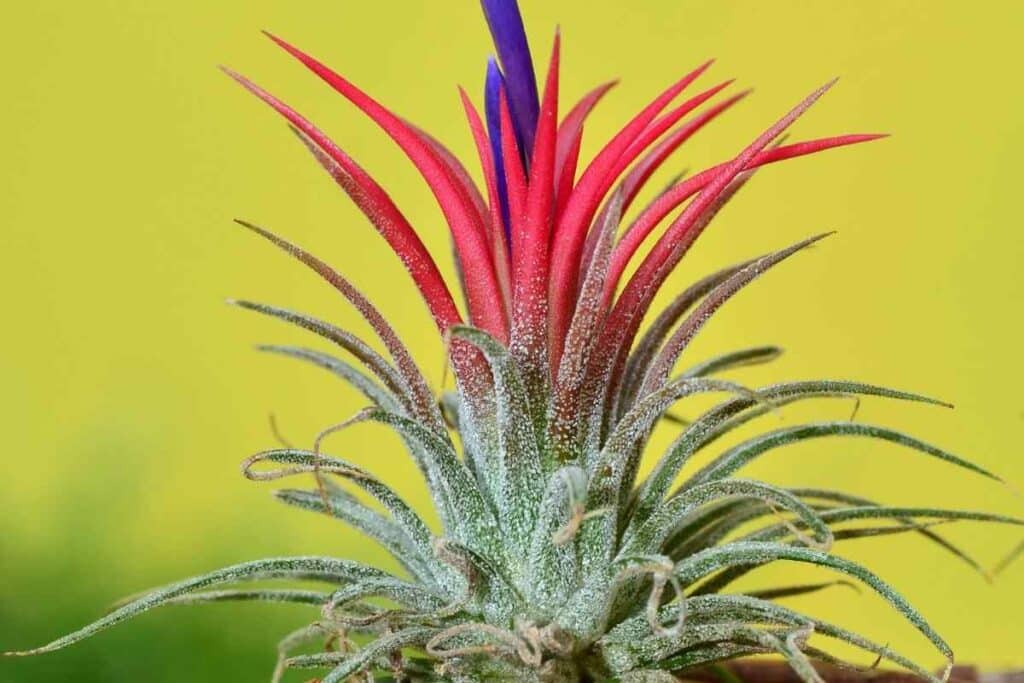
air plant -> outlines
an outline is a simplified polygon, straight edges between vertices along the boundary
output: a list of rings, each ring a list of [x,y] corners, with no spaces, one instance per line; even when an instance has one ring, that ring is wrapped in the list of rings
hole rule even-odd
[[[388,355],[342,328],[298,312],[242,300],[237,306],[302,327],[348,352],[356,364],[306,347],[266,346],[263,350],[321,366],[361,392],[371,406],[320,435],[311,449],[284,447],[260,452],[243,462],[244,476],[262,482],[313,474],[313,488],[276,491],[282,503],[339,519],[382,545],[404,569],[398,574],[335,557],[277,557],[231,566],[133,598],[91,625],[26,654],[56,651],[152,608],[169,604],[254,600],[308,604],[312,622],[283,640],[274,681],[290,668],[323,669],[322,683],[365,679],[403,681],[668,681],[672,673],[749,655],[778,653],[809,683],[821,680],[811,661],[837,662],[826,643],[837,640],[935,681],[940,677],[895,651],[840,626],[788,609],[779,601],[854,580],[882,596],[952,663],[953,650],[913,606],[871,570],[831,552],[838,541],[882,534],[916,533],[977,568],[971,558],[932,529],[934,523],[962,520],[1020,524],[1018,520],[987,513],[886,505],[831,489],[785,488],[740,476],[745,465],[786,445],[829,437],[861,437],[891,442],[990,480],[998,477],[973,463],[893,429],[846,419],[777,428],[723,449],[718,440],[757,418],[789,404],[827,397],[872,397],[944,405],[923,396],[855,381],[801,380],[752,389],[718,377],[727,370],[775,359],[777,347],[732,350],[677,373],[675,367],[689,344],[719,308],[759,276],[824,238],[823,234],[714,272],[680,293],[655,316],[651,305],[678,264],[717,214],[761,166],[880,138],[870,133],[788,142],[782,136],[833,84],[816,89],[734,156],[706,170],[677,179],[636,212],[628,213],[652,176],[683,143],[739,102],[745,92],[719,99],[728,81],[676,102],[711,66],[695,67],[651,100],[584,164],[580,158],[584,123],[614,83],[599,85],[559,118],[560,38],[556,33],[544,85],[539,89],[519,8],[514,0],[482,1],[498,56],[487,63],[482,114],[464,90],[461,100],[484,180],[480,189],[462,162],[441,143],[308,54],[277,37],[269,38],[377,124],[402,149],[434,194],[451,232],[464,311],[416,231],[382,187],[331,139],[290,106],[231,69],[226,73],[281,116],[318,163],[358,206],[406,267],[442,336],[456,388],[439,400],[385,317],[345,277],[305,250],[252,223],[239,222],[309,268],[340,293],[371,326]],[[434,530],[384,482],[361,467],[322,452],[326,435],[364,423],[380,423],[400,437],[427,484],[441,527]],[[729,592],[734,580],[777,560],[819,565],[846,577],[838,581]],[[702,394],[722,395],[719,403],[678,427],[679,435],[645,476],[639,467],[649,436],[677,402]],[[269,578],[315,582],[321,590],[230,587]],[[704,464],[680,482],[680,472],[697,458]],[[317,651],[295,654],[316,641]]]

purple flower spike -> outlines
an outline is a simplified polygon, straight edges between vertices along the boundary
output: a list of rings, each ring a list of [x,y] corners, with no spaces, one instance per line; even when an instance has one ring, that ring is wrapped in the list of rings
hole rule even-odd
[[[500,100],[502,88],[507,88],[504,77],[494,57],[488,59],[484,95],[485,115],[494,162],[497,191],[507,244],[511,246],[511,224],[506,175],[503,152],[501,142],[501,128],[500,121],[501,115]]]
[[[539,113],[539,100],[535,73],[530,50],[517,0],[480,0],[495,45],[505,78],[509,103],[516,129],[518,143],[524,159],[524,167],[528,167],[536,130]]]

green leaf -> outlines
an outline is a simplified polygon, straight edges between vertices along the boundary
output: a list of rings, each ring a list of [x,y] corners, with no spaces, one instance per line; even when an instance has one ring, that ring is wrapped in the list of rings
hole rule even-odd
[[[300,449],[278,449],[255,454],[242,463],[242,474],[250,479],[260,481],[276,480],[301,474],[330,474],[350,481],[367,492],[389,512],[395,525],[401,530],[415,551],[413,557],[406,556],[406,561],[414,560],[420,565],[430,569],[436,583],[450,590],[451,586],[449,572],[437,563],[433,553],[433,535],[416,512],[403,501],[392,489],[358,466],[335,458],[326,457],[313,452]],[[265,462],[270,462],[292,466],[276,470],[257,471],[256,466]]]
[[[763,642],[742,632],[730,632],[731,642],[718,642],[717,638],[730,626],[754,624],[787,627],[783,632],[813,627],[815,634],[838,640],[901,666],[934,683],[941,683],[931,672],[889,648],[842,628],[763,599],[744,595],[704,595],[685,599],[688,629],[684,629],[681,640],[651,638],[646,618],[633,617],[615,626],[599,643],[604,651],[624,659],[617,666],[638,665],[668,652],[661,660],[647,664],[663,669],[681,670],[727,659],[770,651]],[[660,608],[658,620],[677,621],[680,609],[678,602]],[[809,656],[835,662],[834,658],[814,647],[804,645],[801,649]],[[700,633],[698,638],[687,637],[691,633]]]
[[[722,643],[756,647],[755,652],[778,652],[776,644],[762,637],[766,632],[741,622],[731,621],[704,623],[691,623],[675,636],[661,636],[652,634],[646,621],[629,621],[619,625],[598,642],[602,659],[613,673],[621,674],[635,669],[653,667],[666,668],[663,662],[677,652],[704,645]]]
[[[587,477],[582,468],[575,466],[568,466],[557,471],[551,476],[531,541],[526,587],[532,604],[547,616],[554,612],[554,607],[564,603],[572,590],[576,588],[580,579],[580,564],[574,541],[585,512]]]
[[[264,238],[311,269],[349,301],[374,331],[394,360],[412,401],[413,414],[440,433],[444,431],[444,424],[427,382],[405,346],[386,319],[365,295],[334,269],[310,253],[265,229],[237,218],[235,222]]]
[[[691,520],[677,530],[664,544],[666,554],[678,560],[718,544],[736,528],[751,520],[773,514],[772,510],[761,501],[748,499],[740,501],[728,507],[711,507],[707,511],[699,510],[693,514]]]
[[[379,659],[408,647],[423,646],[437,630],[424,627],[413,627],[382,636],[370,642],[366,646],[354,653],[322,653],[311,655],[303,655],[289,658],[286,663],[287,668],[323,668],[334,667],[326,676],[321,679],[321,683],[340,683],[355,674],[373,667]]]
[[[760,389],[755,397],[737,397],[718,405],[693,422],[672,444],[637,491],[632,508],[632,526],[643,523],[666,494],[690,457],[723,434],[742,425],[758,416],[788,403],[814,398],[861,395],[944,405],[940,402],[918,395],[863,383],[842,381],[805,381],[779,384]]]
[[[430,490],[446,514],[441,514],[451,535],[472,549],[493,558],[504,557],[507,550],[502,541],[498,523],[469,469],[458,457],[450,443],[442,440],[435,434],[418,423],[401,415],[378,409],[368,409],[357,415],[357,421],[374,421],[388,426],[421,447]]]
[[[921,528],[909,519],[895,519],[894,521],[905,526],[914,527],[917,533],[939,546],[972,568],[987,580],[991,581],[992,574],[970,555],[935,531],[927,528]],[[793,494],[809,499],[815,499],[841,503],[848,505],[860,507],[881,507],[878,503],[865,498],[831,490],[804,488],[790,489]]]
[[[741,392],[746,391],[737,385],[717,380],[686,378],[678,378],[643,399],[620,421],[593,463],[589,465],[590,477],[587,494],[585,522],[581,525],[577,545],[585,573],[606,573],[605,566],[613,557],[629,488],[635,473],[640,454],[640,445],[662,413],[677,400],[697,393],[722,391]]]
[[[831,232],[811,237],[786,248],[758,258],[730,276],[712,289],[707,296],[679,326],[663,345],[645,374],[639,394],[642,396],[662,386],[670,375],[680,356],[692,340],[719,308],[741,290],[772,268],[798,252],[829,236]]]
[[[285,504],[322,514],[326,514],[344,522],[380,544],[414,576],[427,583],[434,583],[434,578],[429,569],[420,558],[420,550],[401,528],[391,520],[365,505],[353,496],[339,489],[324,492],[287,489],[274,492],[275,497]]]
[[[513,615],[522,613],[526,606],[525,600],[510,578],[504,574],[503,568],[494,564],[487,558],[459,543],[448,539],[440,539],[437,545],[437,556],[458,571],[466,578],[466,595],[462,602],[467,602],[475,597],[480,605],[480,611],[489,624],[512,625]]]
[[[654,426],[668,408],[681,399],[701,393],[722,392],[756,397],[756,393],[740,385],[720,380],[685,377],[677,377],[657,390],[643,397],[614,427],[598,457],[588,464],[588,470],[593,473],[599,473],[621,461],[623,474],[635,471],[635,465],[628,462],[638,456],[638,446],[645,442]],[[621,491],[617,489],[608,493],[618,497]],[[632,484],[631,476],[623,484]]]
[[[242,300],[230,300],[229,302],[239,307],[290,323],[314,333],[348,351],[373,373],[402,403],[404,408],[415,414],[413,397],[403,379],[392,365],[363,341],[352,333],[310,316],[285,309]]]
[[[768,363],[778,358],[782,353],[782,349],[775,346],[764,346],[740,350],[720,355],[703,362],[688,369],[681,375],[685,377],[704,377],[737,368]]]
[[[997,476],[978,466],[952,454],[895,430],[853,422],[838,421],[806,424],[777,430],[752,439],[730,449],[699,471],[687,482],[686,487],[712,480],[727,477],[757,457],[774,448],[814,438],[845,436],[866,437],[899,444],[997,481],[1001,481]]]
[[[991,576],[997,576],[1021,557],[1024,556],[1024,542],[1021,542],[994,566],[990,572]]]
[[[752,262],[746,261],[713,273],[691,285],[670,302],[655,319],[635,346],[628,358],[620,389],[615,402],[615,417],[619,418],[631,408],[637,397],[641,383],[647,372],[652,361],[662,344],[681,317],[701,299],[722,282]]]
[[[166,601],[165,605],[188,605],[223,602],[279,602],[321,606],[329,600],[331,594],[322,592],[302,590],[266,589],[262,590],[232,590],[208,591],[183,595]]]
[[[752,480],[727,479],[701,485],[687,490],[663,504],[632,536],[627,536],[621,552],[625,554],[658,552],[674,530],[683,524],[692,511],[700,507],[725,498],[746,497],[795,513],[806,528],[810,528],[814,535],[813,539],[806,539],[808,543],[816,543],[820,548],[828,550],[834,540],[832,531],[819,515],[797,497],[785,490]]]
[[[261,351],[302,360],[327,370],[355,388],[374,404],[391,411],[398,412],[404,410],[392,394],[366,375],[351,365],[333,356],[310,349],[291,346],[275,345],[260,345],[255,348]]]
[[[792,597],[796,597],[815,593],[835,587],[846,587],[860,593],[859,587],[854,583],[843,580],[784,586],[753,591],[746,591],[745,596],[766,600],[777,600]]]
[[[760,565],[780,560],[786,560],[813,564],[828,567],[853,577],[870,587],[888,602],[934,644],[952,665],[953,653],[949,646],[934,630],[919,612],[891,587],[870,571],[855,563],[817,550],[774,543],[739,542],[709,549],[681,561],[676,566],[675,575],[684,586],[693,584],[696,580],[716,571],[739,565]]]
[[[347,619],[342,616],[341,609],[351,604],[358,604],[369,598],[384,598],[395,603],[404,610],[411,610],[413,615],[431,615],[445,607],[447,603],[436,594],[416,584],[391,576],[372,577],[352,582],[335,591],[324,609],[324,613],[343,624],[348,622],[359,623],[363,620],[362,614],[355,619]],[[405,616],[399,611],[398,616]]]
[[[858,507],[832,509],[821,512],[820,517],[830,525],[853,521],[870,519],[889,520],[903,525],[890,528],[894,531],[910,531],[924,533],[930,531],[916,524],[913,520],[920,519],[931,519],[949,522],[958,521],[971,521],[1015,525],[1024,525],[1024,520],[1002,515],[973,511],[954,510],[938,508],[880,506],[874,504]],[[751,534],[747,540],[773,540],[785,537],[789,530],[779,525],[775,525]],[[949,551],[949,547],[940,536],[937,542]],[[966,558],[971,566],[978,566],[970,558]],[[952,550],[959,558],[960,552],[954,546]],[[934,541],[935,537],[926,533],[927,538]],[[848,531],[864,531],[859,528]]]
[[[938,679],[931,672],[889,648],[878,644],[864,637],[823,620],[808,616],[772,602],[750,596],[717,594],[700,596],[688,598],[688,609],[696,618],[707,618],[711,620],[736,620],[765,623],[777,623],[800,626],[813,625],[818,634],[842,641],[874,655],[886,659],[907,669],[928,680],[938,683]],[[667,606],[663,618],[672,619],[674,606]]]
[[[767,654],[763,647],[726,642],[689,648],[659,662],[659,666],[666,670],[681,671],[700,668],[713,664],[760,654]]]
[[[620,678],[621,683],[678,683],[678,679],[674,676],[664,671],[658,670],[638,670],[627,673]]]
[[[544,424],[534,424],[528,397],[521,378],[506,349],[489,335],[472,327],[455,325],[448,331],[452,338],[466,341],[481,351],[490,365],[494,380],[501,452],[497,465],[498,481],[492,484],[493,498],[498,509],[498,520],[504,529],[511,547],[511,558],[522,558],[527,551],[543,491],[543,468],[540,452],[543,446]],[[517,573],[525,568],[517,561]]]
[[[41,647],[26,651],[6,654],[18,656],[34,655],[59,650],[149,610],[166,604],[184,595],[214,586],[245,581],[276,579],[311,580],[340,584],[371,578],[384,578],[390,576],[378,569],[346,560],[320,557],[291,557],[259,560],[231,566],[158,589],[125,605],[87,626]]]

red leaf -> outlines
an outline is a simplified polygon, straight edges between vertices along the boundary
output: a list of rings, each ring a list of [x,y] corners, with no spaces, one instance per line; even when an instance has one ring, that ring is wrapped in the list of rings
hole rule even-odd
[[[711,121],[749,94],[749,90],[737,94],[713,106],[679,127],[663,140],[632,168],[623,181],[625,204],[624,208],[628,209],[632,202],[650,177],[679,147]]]
[[[595,353],[595,361],[588,369],[588,381],[598,388],[600,395],[586,398],[593,411],[604,411],[609,397],[609,391],[613,391],[624,365],[627,352],[652,301],[667,277],[678,263],[699,232],[687,234],[689,230],[730,184],[755,158],[763,150],[833,85],[833,81],[813,92],[792,110],[764,132],[732,161],[721,166],[696,199],[688,205],[682,214],[661,238],[627,284],[609,314],[604,333]]]
[[[572,314],[573,298],[576,294],[583,243],[588,229],[600,202],[614,178],[610,182],[607,177],[619,158],[656,117],[677,95],[710,66],[711,62],[707,62],[682,78],[657,97],[624,127],[597,155],[589,165],[571,195],[553,236],[550,288],[552,327],[552,361],[557,364],[565,334]]]
[[[511,269],[509,261],[509,246],[506,241],[500,202],[493,154],[482,119],[466,92],[460,87],[459,92],[478,154],[488,194],[490,219],[488,231],[492,255],[506,305],[509,309],[512,296],[511,287]]]
[[[413,407],[417,416],[441,435],[448,436],[435,399],[427,383],[408,350],[390,324],[368,298],[339,273],[324,262],[306,251],[269,231],[246,221],[236,219],[237,223],[266,239],[314,271],[347,299],[367,322],[383,343],[392,357],[413,401]]]
[[[274,41],[362,111],[393,139],[418,169],[434,194],[451,229],[459,259],[467,284],[467,296],[471,321],[500,340],[508,342],[508,327],[504,309],[494,304],[501,296],[496,274],[484,237],[484,230],[472,201],[450,176],[444,164],[431,147],[427,144],[399,118],[345,79],[318,61],[273,35],[266,34]]]
[[[728,167],[730,163],[723,163],[708,169],[683,181],[661,196],[635,220],[616,247],[610,272],[607,292],[614,292],[623,271],[644,240],[666,216],[688,199],[699,192]],[[856,134],[825,138],[787,145],[759,152],[745,165],[745,170],[838,147],[866,142],[886,136],[878,134]]]
[[[457,184],[470,200],[479,218],[479,226],[486,239],[487,233],[486,227],[489,221],[489,211],[487,205],[467,170],[460,160],[441,142],[425,131],[407,122],[412,131],[435,152],[439,160],[445,167],[452,182]]]
[[[516,236],[522,228],[522,224],[525,218],[527,187],[527,183],[517,141],[511,112],[504,88],[502,88],[500,94],[500,129],[502,152],[504,159],[511,226],[510,233],[512,237],[513,267],[513,276],[516,258],[515,253],[517,245]]]
[[[547,363],[547,291],[550,231],[554,204],[554,180],[558,123],[557,110],[559,82],[560,37],[556,33],[536,133],[530,168],[530,177],[524,219],[520,230],[513,229],[514,285],[512,339],[519,344],[513,344],[513,354],[525,353],[526,367]],[[534,367],[531,372],[546,373],[546,368]]]
[[[617,161],[609,175],[612,180],[620,175],[646,149],[686,115],[731,84],[734,80],[728,80],[694,96],[648,126],[620,157]]]
[[[745,95],[741,93],[715,106],[679,128],[658,145],[643,159],[634,168],[621,183],[624,189],[624,210],[628,209],[636,195],[647,180],[667,158],[670,154],[708,122]],[[617,169],[610,177],[613,182],[636,157],[682,117],[726,86],[730,80],[689,100],[651,125],[620,159]],[[583,263],[588,262],[596,239],[595,232],[592,227],[587,236],[584,248]],[[600,217],[594,224],[599,225],[604,222]],[[608,211],[606,205],[603,211]]]
[[[235,72],[225,69],[226,73],[288,120],[299,132],[301,138],[319,162],[357,205],[399,257],[415,282],[429,308],[437,326],[442,332],[452,325],[463,323],[450,292],[433,259],[411,225],[387,194],[363,169],[332,141],[306,119],[276,98]]]
[[[765,131],[732,161],[721,166],[703,188],[697,198],[689,204],[680,216],[658,241],[627,285],[612,313],[613,318],[618,310],[630,320],[630,327],[639,322],[660,286],[697,236],[689,230],[701,215],[742,171],[754,160],[756,156],[787,128],[833,85],[834,80],[813,92],[781,119]]]
[[[555,171],[558,180],[556,217],[560,217],[567,202],[575,180],[575,174],[582,141],[583,127],[586,120],[594,108],[609,90],[616,85],[618,81],[612,81],[601,85],[586,94],[573,108],[559,126]]]

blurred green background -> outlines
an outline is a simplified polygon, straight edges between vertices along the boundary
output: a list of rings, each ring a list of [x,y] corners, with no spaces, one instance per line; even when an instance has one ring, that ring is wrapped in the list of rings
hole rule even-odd
[[[274,412],[287,438],[300,443],[361,406],[355,396],[318,372],[250,351],[256,341],[310,341],[299,333],[222,305],[232,295],[300,308],[362,329],[353,312],[301,268],[231,224],[236,215],[262,223],[321,254],[374,296],[411,343],[430,378],[440,380],[443,353],[422,305],[383,242],[305,155],[278,119],[213,68],[224,62],[248,74],[321,124],[389,188],[436,254],[447,253],[446,232],[429,192],[385,136],[257,33],[266,26],[309,50],[472,159],[454,85],[479,92],[489,39],[475,0],[348,2],[37,0],[4,7],[3,73],[0,274],[5,312],[0,357],[5,449],[0,502],[0,649],[33,646],[84,623],[120,596],[234,561],[286,554],[336,554],[385,563],[378,550],[345,528],[272,502],[268,487],[243,481],[236,463],[272,441],[266,415]],[[847,132],[892,132],[891,139],[770,168],[721,217],[675,278],[676,284],[827,228],[840,234],[776,271],[731,303],[691,347],[691,362],[721,350],[774,341],[788,350],[778,363],[742,375],[749,382],[825,377],[862,379],[933,394],[957,403],[955,412],[866,401],[858,419],[906,428],[1021,483],[1024,433],[1023,365],[1019,160],[1024,149],[1024,96],[1016,85],[1024,4],[1013,2],[752,2],[523,0],[535,52],[546,59],[552,28],[563,27],[564,104],[607,76],[624,78],[588,128],[589,150],[671,79],[710,56],[719,58],[709,79],[735,76],[756,94],[685,147],[669,169],[701,168],[733,154],[809,90],[837,74],[841,83],[793,129],[797,138]],[[267,680],[278,636],[302,623],[307,612],[289,606],[216,606],[159,611],[64,652],[28,660],[0,660],[0,682]],[[993,586],[921,540],[856,541],[839,552],[870,564],[918,605],[965,661],[989,666],[1024,665],[1024,566],[1011,567]],[[892,447],[845,442],[788,449],[749,471],[788,484],[836,484],[881,500],[1024,513],[1024,503],[1011,492]],[[796,604],[939,665],[927,645],[876,599],[841,590]],[[422,503],[423,489],[391,435],[368,427],[337,438],[333,449],[389,478],[403,494]],[[948,531],[990,566],[1020,540],[1021,532],[965,525]],[[758,573],[758,582],[804,575],[790,566]],[[825,404],[812,414],[845,418],[850,404]]]

